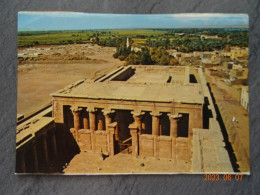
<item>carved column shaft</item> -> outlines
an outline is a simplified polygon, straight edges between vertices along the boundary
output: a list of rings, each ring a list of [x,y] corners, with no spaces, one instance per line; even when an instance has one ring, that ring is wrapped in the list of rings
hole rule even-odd
[[[106,129],[107,133],[108,131],[108,125],[111,124],[112,120],[112,119],[108,114],[106,115],[105,115]]]
[[[134,118],[137,126],[139,130],[139,134],[142,134],[142,129],[141,116],[135,116]]]
[[[87,110],[89,113],[89,123],[91,134],[91,147],[92,151],[95,151],[95,147],[93,146],[95,146],[94,141],[95,139],[94,138],[95,134],[94,136],[94,132],[96,129],[96,122],[95,124],[96,117],[96,113],[95,115],[96,109],[92,107],[88,107],[90,108],[87,108]]]
[[[152,135],[159,135],[159,115],[152,115]]]
[[[109,155],[112,156],[115,154],[114,141],[115,143],[115,130],[117,126],[117,122],[115,122],[108,125],[108,131],[109,133],[107,135],[108,151]]]
[[[132,139],[132,156],[134,157],[138,157],[139,153],[139,141],[138,141],[139,139],[138,128],[136,124],[130,124],[129,126],[130,132]]]
[[[95,113],[93,112],[89,112],[89,116],[90,128],[91,132],[94,132],[96,130],[95,123]]]
[[[177,138],[175,137],[177,137],[178,127],[178,121],[182,115],[178,114],[176,115],[168,114],[170,121],[170,136]]]
[[[105,127],[107,134],[109,132],[108,129],[108,125],[112,123],[112,114],[115,113],[115,110],[103,110],[102,112],[104,113],[105,119]]]
[[[175,137],[177,137],[178,124],[177,119],[173,118],[171,118],[170,121],[170,127],[171,125],[170,130],[170,136]]]
[[[139,131],[138,130],[139,135],[142,134],[142,125],[141,118],[144,113],[145,112],[136,112],[135,111],[131,112],[133,115],[134,121],[135,119],[135,124],[136,124]]]
[[[76,141],[79,141],[79,132],[78,132],[80,128],[80,113],[82,110],[82,108],[75,107],[71,107],[71,109],[74,119],[74,125],[75,133]]]

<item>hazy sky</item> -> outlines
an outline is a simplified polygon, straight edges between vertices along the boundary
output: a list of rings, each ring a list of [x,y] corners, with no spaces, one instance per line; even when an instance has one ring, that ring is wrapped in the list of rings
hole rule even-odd
[[[198,27],[225,27],[248,26],[248,15],[244,14],[154,14],[150,15],[130,14],[93,14],[74,12],[18,12],[18,31],[43,30],[73,30],[96,29],[103,29],[148,28],[175,28]]]

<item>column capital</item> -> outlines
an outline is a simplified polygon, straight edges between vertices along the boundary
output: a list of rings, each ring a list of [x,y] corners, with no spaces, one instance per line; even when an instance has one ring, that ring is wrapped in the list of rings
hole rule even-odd
[[[137,129],[138,128],[136,124],[134,123],[133,123],[128,126],[130,130],[135,129]]]
[[[131,114],[135,117],[140,117],[145,114],[145,112],[137,111],[131,111]]]
[[[115,110],[107,110],[103,109],[102,111],[104,115],[105,116],[115,113]]]
[[[88,112],[92,112],[92,113],[97,111],[97,109],[93,107],[89,107],[86,109]]]
[[[80,112],[81,110],[82,112],[82,108],[80,108],[77,106],[71,106],[70,109],[74,115],[75,112],[75,114]]]
[[[170,119],[174,119],[177,120],[181,118],[183,116],[180,114],[174,114],[168,113],[170,114],[166,114],[168,115]]]
[[[159,111],[153,111],[149,113],[153,116],[154,116],[158,117],[162,115]]]

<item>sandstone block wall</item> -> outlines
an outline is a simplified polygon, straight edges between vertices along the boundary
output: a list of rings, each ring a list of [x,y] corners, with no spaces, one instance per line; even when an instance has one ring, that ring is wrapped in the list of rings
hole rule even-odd
[[[142,156],[152,156],[162,158],[176,159],[185,160],[190,160],[191,154],[191,149],[190,140],[189,138],[181,137],[176,138],[168,136],[158,136],[148,135],[142,134],[144,135],[140,135],[139,155]]]

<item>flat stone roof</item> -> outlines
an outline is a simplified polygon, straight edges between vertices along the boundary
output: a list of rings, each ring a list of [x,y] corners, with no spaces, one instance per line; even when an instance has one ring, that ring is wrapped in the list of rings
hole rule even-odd
[[[27,137],[31,135],[28,139],[35,137],[35,133],[41,130],[49,124],[54,122],[54,118],[50,117],[38,117],[40,118],[35,118],[32,120],[26,121],[26,122],[21,124],[17,126],[16,139],[16,143],[20,142],[21,141]],[[24,140],[25,142],[27,141],[25,140]]]
[[[201,88],[200,84],[190,84],[184,85],[176,83],[170,83],[156,84],[148,83],[150,84],[143,83],[137,84],[118,81],[100,82],[91,82],[85,81],[83,82],[77,82],[80,84],[73,85],[57,92],[51,94],[52,96],[57,97],[87,98],[88,99],[104,99],[119,100],[142,101],[165,102],[174,102],[191,103],[204,104],[204,97]]]

